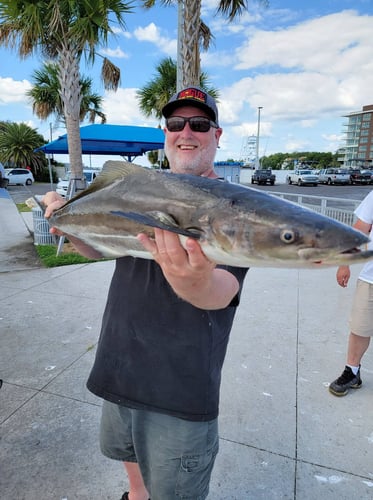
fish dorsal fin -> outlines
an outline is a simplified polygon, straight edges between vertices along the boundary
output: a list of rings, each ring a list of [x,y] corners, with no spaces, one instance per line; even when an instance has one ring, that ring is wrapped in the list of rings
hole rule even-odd
[[[139,175],[146,174],[146,168],[126,161],[116,161],[110,160],[105,162],[101,171],[88,188],[80,192],[70,199],[66,204],[70,204],[74,201],[91,193],[93,193],[103,188],[112,184],[116,181],[122,179],[131,174],[135,174]]]
[[[101,172],[90,186],[99,184],[99,187],[103,187],[110,184],[119,179],[122,179],[127,176],[135,173],[140,174],[144,172],[144,168],[139,165],[135,164],[125,161],[116,161],[110,160],[105,162]]]
[[[135,173],[139,174],[144,171],[144,167],[135,163],[131,163],[128,161],[121,161],[109,160],[104,163],[99,178],[108,178],[110,183],[117,179],[121,179],[126,176]]]

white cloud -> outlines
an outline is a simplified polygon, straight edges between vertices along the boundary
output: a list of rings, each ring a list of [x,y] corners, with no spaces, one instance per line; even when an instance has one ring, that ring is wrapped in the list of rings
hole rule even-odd
[[[140,111],[138,101],[136,94],[137,88],[120,88],[115,92],[106,92],[103,107],[104,112],[107,117],[107,123],[114,124],[149,126],[157,126],[158,122],[154,119],[147,119]]]
[[[317,122],[317,120],[313,120],[307,119],[309,120],[300,120],[300,126],[303,128],[311,128],[315,126]]]
[[[131,33],[128,31],[124,30],[121,28],[115,26],[111,28],[113,29],[112,30],[114,34],[114,35],[118,35],[123,36],[123,37],[128,39],[132,37]]]
[[[249,36],[244,44],[236,49],[237,61],[237,68],[242,69],[278,65],[287,69],[301,68],[307,71],[321,71],[336,74],[346,74],[346,70],[351,69],[352,64],[359,68],[371,59],[367,57],[372,48],[372,40],[373,18],[369,16],[360,16],[351,10],[338,13],[314,19],[277,31],[257,31]]]
[[[284,151],[287,152],[298,152],[310,150],[309,149],[310,144],[309,141],[303,140],[297,140],[293,138],[294,139],[289,139],[284,145]]]
[[[101,50],[100,53],[108,57],[113,58],[122,58],[128,59],[129,56],[118,46],[114,49],[106,48]]]
[[[225,36],[233,33],[237,33],[241,32],[251,25],[260,21],[264,13],[267,14],[267,11],[260,8],[253,1],[249,5],[249,11],[243,11],[242,15],[234,20],[233,22],[228,22],[227,17],[221,13],[217,14],[217,4],[216,0],[204,0],[201,10],[201,16],[204,21],[209,16],[209,22],[207,23],[214,36]]]
[[[338,13],[316,18],[280,30],[248,32],[246,41],[232,52],[210,52],[202,55],[202,67],[225,67],[242,71],[246,70],[251,74],[235,81],[229,89],[225,89],[221,105],[221,114],[229,124],[240,120],[240,114],[245,108],[253,110],[259,106],[264,106],[266,115],[275,120],[300,120],[301,127],[310,127],[312,119],[316,124],[318,119],[331,116],[339,116],[372,102],[373,74],[373,61],[371,57],[373,50],[373,17],[360,15],[353,11],[345,11]],[[255,68],[261,68],[259,72],[252,73]]]
[[[215,73],[218,68],[231,66],[232,62],[232,53],[227,51],[221,51],[217,53],[211,52],[201,52],[201,65],[203,72],[212,67]]]
[[[177,44],[177,40],[168,38],[161,35],[160,30],[153,22],[145,27],[139,27],[134,30],[134,35],[137,40],[149,42],[153,44],[162,52],[170,56],[175,57],[176,53]]]
[[[9,77],[7,78],[0,78],[0,105],[8,105],[12,103],[20,103],[22,102],[27,103],[28,99],[26,96],[26,91],[30,89],[31,85],[29,81],[25,80],[17,81]]]

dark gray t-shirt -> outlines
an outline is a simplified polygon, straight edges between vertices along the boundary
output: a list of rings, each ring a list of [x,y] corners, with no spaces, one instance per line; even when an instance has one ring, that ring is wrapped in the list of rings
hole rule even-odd
[[[115,403],[134,408],[156,411],[194,421],[209,421],[218,415],[221,372],[239,294],[226,309],[208,311],[197,308],[177,297],[165,279],[160,268],[154,261],[124,257],[117,260],[108,296],[95,362],[87,383],[88,389],[98,396]],[[220,266],[237,276],[241,288],[247,269]]]

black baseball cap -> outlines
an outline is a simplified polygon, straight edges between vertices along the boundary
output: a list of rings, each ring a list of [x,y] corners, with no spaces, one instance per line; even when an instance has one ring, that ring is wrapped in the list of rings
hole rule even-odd
[[[165,118],[168,118],[173,112],[176,109],[183,106],[194,106],[199,108],[206,112],[213,121],[218,125],[218,111],[215,99],[199,87],[188,87],[174,94],[163,108],[162,113]]]

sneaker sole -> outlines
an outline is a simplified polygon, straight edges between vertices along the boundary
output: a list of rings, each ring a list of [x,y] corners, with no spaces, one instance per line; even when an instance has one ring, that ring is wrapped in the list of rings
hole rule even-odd
[[[338,397],[341,397],[347,395],[349,391],[349,389],[360,389],[362,386],[362,384],[358,384],[360,385],[353,385],[349,387],[349,388],[342,392],[340,392],[334,391],[329,385],[329,392],[334,395]]]

